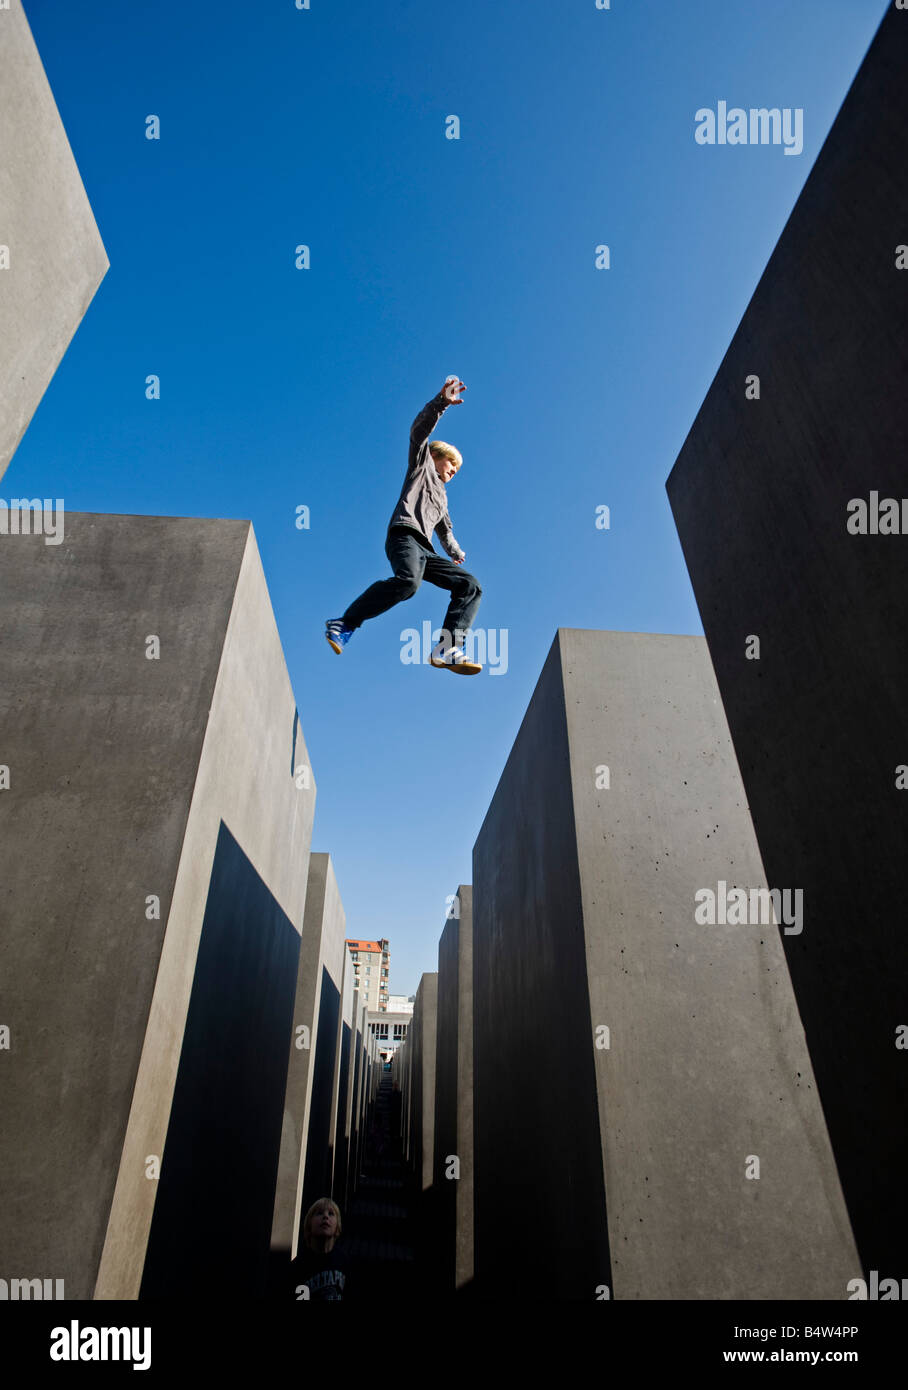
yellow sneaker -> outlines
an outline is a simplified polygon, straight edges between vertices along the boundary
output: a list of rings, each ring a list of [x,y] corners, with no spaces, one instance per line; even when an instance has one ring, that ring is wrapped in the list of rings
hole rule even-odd
[[[438,642],[430,654],[430,665],[440,669],[445,669],[460,674],[479,674],[483,668],[477,663],[467,660],[463,648],[453,647],[446,649],[444,642]]]

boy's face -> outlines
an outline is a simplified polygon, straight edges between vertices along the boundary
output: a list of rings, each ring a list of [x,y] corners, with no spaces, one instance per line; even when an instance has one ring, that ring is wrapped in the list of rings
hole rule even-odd
[[[431,455],[436,472],[443,483],[449,482],[453,477],[457,471],[459,466],[449,459],[443,457],[439,457]]]
[[[335,1214],[330,1208],[322,1206],[313,1216],[311,1223],[311,1230],[316,1237],[329,1238],[336,1235],[336,1229],[337,1223]]]

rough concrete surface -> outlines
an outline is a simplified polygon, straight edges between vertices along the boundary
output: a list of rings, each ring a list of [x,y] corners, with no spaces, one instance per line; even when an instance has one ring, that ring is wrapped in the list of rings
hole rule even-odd
[[[904,983],[908,975],[908,941],[900,910],[908,851],[908,789],[898,787],[899,768],[908,765],[904,707],[908,685],[908,534],[850,534],[851,502],[908,497],[908,269],[896,269],[897,246],[908,247],[908,13],[890,6],[812,170],[666,483],[767,871],[773,883],[803,890],[804,933],[783,940],[849,1211],[865,1268],[904,1274],[908,1252],[908,1214],[903,1161],[908,1148],[908,1071],[895,1039],[906,1018]],[[745,399],[745,378],[759,377],[760,399]]]
[[[157,1186],[145,1173],[149,1154],[166,1162],[165,1143],[218,838],[224,825],[297,934],[302,926],[315,785],[301,793],[291,777],[291,761],[308,761],[252,530],[248,522],[69,513],[63,544],[45,547],[43,536],[8,536],[0,547],[0,725],[11,786],[0,794],[0,1016],[12,1028],[12,1046],[1,1073],[0,1183],[3,1189],[2,1264],[66,1278],[67,1298],[137,1297]],[[148,659],[151,637],[160,641],[160,659]]]
[[[695,893],[720,881],[751,887],[766,883],[705,644],[702,638],[559,630],[473,851],[476,1276],[483,1297],[521,1296],[521,1270],[543,1271],[547,1298],[593,1300],[605,1289],[622,1299],[841,1299],[857,1260],[777,928],[697,924]],[[750,1155],[760,1158],[760,1179],[745,1176]]]
[[[434,1158],[434,1185],[437,1195],[438,1244],[443,1287],[462,1288],[473,1277],[473,1047],[472,886],[460,885],[455,899],[456,913],[446,922],[439,944],[438,959]],[[448,1177],[449,1159],[453,1155],[459,1160],[459,1178]]]
[[[0,307],[4,329],[0,335],[0,480],[107,269],[109,263],[57,108],[20,1],[13,0],[10,9],[0,15],[0,195],[0,246],[8,247],[9,267],[0,270]]]

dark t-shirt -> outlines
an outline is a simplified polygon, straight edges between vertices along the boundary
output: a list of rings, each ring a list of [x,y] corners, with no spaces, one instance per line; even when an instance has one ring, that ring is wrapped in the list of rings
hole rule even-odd
[[[347,1286],[348,1262],[340,1242],[336,1242],[334,1247],[329,1253],[321,1253],[301,1244],[295,1260],[290,1264],[294,1300],[311,1300],[340,1301],[348,1291]]]

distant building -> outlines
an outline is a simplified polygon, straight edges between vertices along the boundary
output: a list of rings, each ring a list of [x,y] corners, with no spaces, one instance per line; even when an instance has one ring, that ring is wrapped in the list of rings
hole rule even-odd
[[[412,1014],[415,1000],[414,996],[407,996],[391,994],[388,1001],[388,1011],[401,1014]]]
[[[367,1012],[367,1025],[369,1032],[376,1037],[383,1060],[388,1060],[405,1039],[409,1026],[412,1021],[412,1003],[407,1012],[396,1012],[389,1010],[373,1014]]]
[[[388,1010],[389,970],[390,952],[388,939],[376,941],[346,939],[346,944],[353,964],[355,980],[354,985],[359,1001],[365,1003],[367,1010],[382,1013]]]

